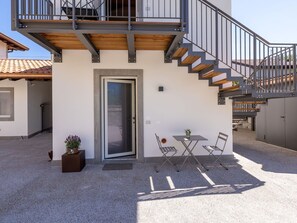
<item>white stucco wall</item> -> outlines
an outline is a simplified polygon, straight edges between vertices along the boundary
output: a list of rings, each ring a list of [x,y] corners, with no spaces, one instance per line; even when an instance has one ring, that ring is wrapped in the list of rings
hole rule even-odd
[[[174,141],[172,135],[184,133],[184,129],[190,128],[193,134],[200,134],[209,139],[208,143],[214,144],[219,131],[225,132],[230,137],[227,145],[226,154],[232,154],[232,103],[226,99],[226,105],[218,105],[217,100],[218,87],[208,87],[208,81],[198,80],[197,74],[189,74],[186,67],[178,67],[176,61],[170,64],[164,64],[163,52],[153,51],[137,51],[137,63],[128,63],[127,51],[101,51],[101,63],[91,63],[91,57],[89,52],[84,50],[63,50],[63,63],[53,63],[53,147],[55,160],[60,160],[62,155],[65,151],[64,139],[70,134],[78,134],[82,139],[82,143],[81,148],[86,150],[86,158],[94,158],[94,69],[143,69],[144,73],[144,123],[149,120],[152,124],[144,124],[144,153],[145,157],[149,157],[160,156],[160,152],[157,146],[154,134],[155,132],[168,139],[168,144],[175,144],[182,152],[182,145]],[[201,142],[194,153],[205,154],[201,147]],[[164,86],[165,90],[163,93],[156,91],[159,85]]]
[[[0,42],[0,59],[7,59],[8,55],[7,48],[7,44],[1,41]]]
[[[42,130],[41,109],[40,104],[44,103],[48,103],[49,107],[44,108],[47,109],[51,109],[52,100],[51,87],[51,82],[37,81],[33,81],[28,83],[28,133],[29,135],[33,134]],[[46,120],[46,124],[51,122],[51,116],[47,116],[48,120]]]
[[[0,121],[0,137],[3,136],[7,137],[10,136],[27,136],[28,130],[28,114],[27,105],[28,101],[27,90],[27,81],[26,81],[22,79],[17,81],[12,81],[6,80],[0,81],[0,87],[13,87],[14,89],[14,121]]]

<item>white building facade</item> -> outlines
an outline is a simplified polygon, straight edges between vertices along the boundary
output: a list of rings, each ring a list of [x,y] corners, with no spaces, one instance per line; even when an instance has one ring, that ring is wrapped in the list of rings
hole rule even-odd
[[[174,140],[173,135],[185,135],[185,129],[191,129],[193,135],[200,135],[208,139],[200,142],[194,151],[194,155],[206,155],[202,148],[202,144],[215,144],[219,131],[229,135],[224,155],[232,155],[232,102],[227,98],[223,104],[219,92],[224,88],[233,90],[232,81],[226,80],[231,74],[231,57],[230,34],[226,30],[231,27],[218,22],[215,29],[215,14],[226,21],[231,12],[231,0],[211,0],[210,2],[197,0],[183,1],[179,0],[161,1],[125,0],[121,1],[111,0],[105,1],[65,0],[37,1],[34,10],[39,15],[36,19],[25,5],[27,0],[13,0],[15,10],[13,28],[52,52],[53,58],[53,77],[52,81],[53,103],[53,160],[59,160],[66,150],[64,141],[70,135],[78,135],[82,141],[80,149],[85,150],[87,159],[97,162],[122,159],[136,160],[142,162],[162,156],[155,138],[155,133],[168,141],[164,144],[177,146],[180,156],[184,150],[181,143]],[[210,79],[221,82],[219,87],[210,87]],[[223,36],[219,41],[214,41],[214,31],[218,37]],[[214,57],[214,44],[218,46]],[[199,72],[204,73],[205,77],[200,76]],[[204,48],[210,48],[209,54]],[[14,25],[21,22],[21,26]]]
[[[137,52],[137,63],[128,63],[126,50],[100,50],[100,63],[92,63],[91,56],[87,50],[63,50],[63,63],[53,63],[53,144],[54,160],[60,160],[62,155],[65,151],[64,141],[68,135],[79,135],[82,141],[81,148],[86,151],[86,158],[98,162],[115,158],[135,157],[139,161],[148,160],[153,157],[161,156],[155,137],[155,133],[167,139],[167,145],[175,145],[179,150],[179,156],[184,151],[181,144],[173,139],[173,135],[183,135],[185,129],[191,129],[193,134],[203,135],[208,141],[200,142],[194,152],[197,155],[206,155],[201,146],[206,143],[214,144],[217,136],[220,131],[230,135],[226,148],[225,155],[232,155],[233,151],[232,144],[232,103],[228,99],[225,105],[218,105],[218,87],[208,87],[208,81],[198,80],[197,74],[189,74],[187,67],[178,67],[177,61],[170,63],[164,63],[163,51],[143,50]],[[128,94],[131,99],[132,112],[131,116],[132,128],[129,134],[122,133],[125,123],[112,123],[112,119],[128,119],[123,113],[119,117],[112,113],[112,109],[108,104],[108,95],[112,89],[107,89],[109,80],[112,83],[117,82],[127,86],[131,81],[133,90],[132,95]],[[229,14],[231,13],[231,0],[214,0],[210,1]],[[124,149],[118,153],[114,151],[117,143],[123,147],[125,143],[134,148],[129,152]],[[163,91],[159,91],[159,87],[163,87]],[[129,141],[123,137],[130,137]],[[119,126],[108,126],[114,124]]]
[[[105,129],[100,121],[104,105],[100,101],[105,92],[100,87],[103,83],[103,78],[119,80],[136,80],[135,87],[138,93],[136,102],[137,112],[137,126],[135,139],[138,143],[136,153],[142,150],[143,158],[155,157],[161,155],[155,139],[155,132],[163,138],[167,138],[168,144],[173,144],[182,151],[182,145],[175,141],[172,136],[183,134],[185,129],[191,129],[193,134],[198,134],[207,138],[209,143],[215,143],[218,132],[224,132],[230,136],[226,149],[226,154],[232,155],[232,102],[228,100],[226,105],[219,105],[217,100],[218,88],[209,88],[208,81],[198,80],[197,75],[188,73],[186,68],[177,66],[177,62],[169,63],[163,63],[163,52],[153,51],[143,51],[137,52],[137,63],[133,64],[127,62],[127,51],[101,51],[101,63],[91,63],[90,53],[85,50],[64,50],[63,55],[63,63],[53,63],[53,143],[54,159],[59,160],[65,151],[64,139],[70,134],[75,134],[81,137],[82,141],[81,148],[85,150],[87,159],[94,159],[96,154],[99,161],[103,160],[105,151],[102,133]],[[195,153],[203,155],[200,142]],[[157,91],[160,86],[165,88],[163,92]]]

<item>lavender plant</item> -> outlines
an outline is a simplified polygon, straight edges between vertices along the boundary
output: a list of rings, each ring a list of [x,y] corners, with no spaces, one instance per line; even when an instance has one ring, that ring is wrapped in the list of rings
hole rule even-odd
[[[70,135],[66,138],[65,142],[66,146],[66,148],[72,149],[79,148],[80,144],[81,144],[81,140],[79,136],[75,135]]]

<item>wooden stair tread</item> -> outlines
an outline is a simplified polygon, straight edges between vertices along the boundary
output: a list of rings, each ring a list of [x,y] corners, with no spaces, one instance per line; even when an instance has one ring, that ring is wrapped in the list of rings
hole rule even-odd
[[[185,55],[185,53],[189,50],[186,48],[178,48],[180,49],[176,50],[172,57],[174,58],[172,59],[178,59]]]
[[[203,75],[202,74],[202,78],[211,78],[219,75],[223,73],[222,72],[212,71],[210,71],[210,72]]]
[[[213,65],[205,64],[200,64],[198,65],[192,69],[193,71],[198,72],[210,67],[211,66]]]
[[[253,111],[257,112],[261,110],[258,108],[233,108],[233,111]]]
[[[220,91],[229,91],[227,92],[235,91],[240,89],[240,86],[236,85],[237,86],[232,86],[224,88],[221,88]]]
[[[216,81],[211,84],[215,85],[219,85],[224,84],[230,82],[230,81],[226,79],[222,79],[217,81]]]
[[[235,101],[234,104],[266,104],[266,101]]]
[[[200,58],[199,56],[193,56],[189,55],[180,63],[183,65],[190,65],[194,63],[194,62]]]

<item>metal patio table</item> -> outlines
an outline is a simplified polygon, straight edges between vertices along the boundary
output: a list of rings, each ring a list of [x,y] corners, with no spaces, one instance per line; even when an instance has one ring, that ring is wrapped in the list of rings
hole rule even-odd
[[[180,171],[190,156],[195,160],[197,164],[202,166],[207,172],[209,170],[201,163],[198,160],[193,153],[193,151],[200,140],[201,141],[209,140],[204,137],[200,135],[192,135],[189,137],[188,137],[185,135],[176,135],[178,136],[173,136],[174,139],[182,143],[185,148],[184,152],[183,152],[181,157],[186,156],[181,166]],[[188,152],[187,156],[186,153],[186,152]]]

